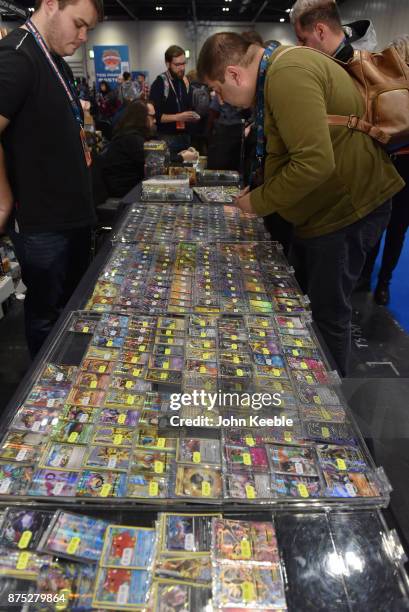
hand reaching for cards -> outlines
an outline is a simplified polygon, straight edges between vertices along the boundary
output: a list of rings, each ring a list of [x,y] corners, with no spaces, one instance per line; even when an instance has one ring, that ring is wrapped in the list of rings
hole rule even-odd
[[[244,212],[254,213],[251,203],[250,196],[250,187],[247,186],[241,191],[236,199],[235,198],[234,204]]]

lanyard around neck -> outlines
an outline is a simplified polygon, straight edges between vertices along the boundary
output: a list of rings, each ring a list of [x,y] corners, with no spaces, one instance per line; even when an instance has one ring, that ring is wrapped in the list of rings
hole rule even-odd
[[[278,43],[271,43],[265,50],[260,63],[257,84],[257,97],[256,120],[257,133],[256,154],[259,164],[261,164],[264,158],[265,154],[264,116],[265,112],[264,103],[264,88],[267,70],[269,65],[269,61],[272,55],[279,45]]]
[[[83,123],[82,114],[80,108],[80,104],[73,92],[70,85],[66,81],[58,67],[49,50],[42,36],[32,21],[29,19],[25,24],[26,27],[33,36],[37,44],[43,53],[55,75],[61,84],[69,100],[72,110],[75,119],[81,128],[83,128]]]
[[[177,93],[174,85],[173,80],[169,72],[167,70],[166,74],[169,84],[173,91],[175,95],[178,108],[178,112],[182,112],[182,97],[181,86],[177,89],[179,89],[179,94]]]

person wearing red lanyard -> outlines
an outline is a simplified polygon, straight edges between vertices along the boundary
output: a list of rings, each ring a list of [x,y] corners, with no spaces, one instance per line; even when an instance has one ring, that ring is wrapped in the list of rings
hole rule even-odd
[[[151,87],[150,98],[155,107],[158,130],[158,137],[167,141],[172,156],[176,155],[181,151],[189,148],[190,143],[189,124],[199,122],[200,116],[192,110],[192,98],[188,80],[185,76],[186,60],[185,51],[177,45],[173,45],[165,51],[165,61],[167,70],[156,78]]]
[[[0,41],[0,229],[10,234],[21,268],[23,282],[27,288],[25,303],[26,336],[31,357],[35,356],[89,264],[92,225],[95,220],[92,201],[90,169],[91,157],[86,144],[81,105],[75,90],[71,70],[62,58],[73,54],[87,40],[87,33],[103,16],[102,0],[37,0],[35,11],[30,20]]]

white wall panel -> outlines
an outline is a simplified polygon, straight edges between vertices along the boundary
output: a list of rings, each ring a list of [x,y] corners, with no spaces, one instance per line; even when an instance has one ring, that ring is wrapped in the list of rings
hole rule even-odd
[[[377,33],[378,44],[378,48],[381,49],[388,45],[397,35],[404,34],[409,34],[409,0],[347,0],[340,8],[344,23],[361,19],[372,19]]]

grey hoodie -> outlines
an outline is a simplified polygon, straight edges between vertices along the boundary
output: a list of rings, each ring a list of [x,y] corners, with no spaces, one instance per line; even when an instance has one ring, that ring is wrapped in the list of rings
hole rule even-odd
[[[360,20],[344,25],[343,28],[348,38],[348,43],[356,50],[366,50],[372,52],[376,50],[377,46],[377,38],[375,29],[371,20]]]

